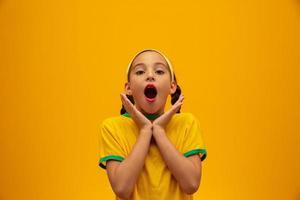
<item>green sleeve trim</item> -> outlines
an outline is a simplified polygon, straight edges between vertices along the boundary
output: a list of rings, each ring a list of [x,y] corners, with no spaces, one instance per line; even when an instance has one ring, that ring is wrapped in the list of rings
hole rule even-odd
[[[104,169],[106,169],[106,165],[104,164],[102,164],[108,160],[113,160],[120,161],[120,162],[124,160],[125,159],[121,156],[113,155],[110,155],[100,158],[99,162],[99,166]]]
[[[187,152],[183,154],[186,158],[187,157],[195,154],[202,153],[203,154],[201,158],[201,162],[202,161],[207,157],[207,153],[206,149],[202,149],[198,148],[199,149],[194,149]]]

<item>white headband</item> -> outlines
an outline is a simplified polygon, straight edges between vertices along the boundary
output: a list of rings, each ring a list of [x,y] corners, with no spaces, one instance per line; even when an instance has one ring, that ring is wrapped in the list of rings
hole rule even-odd
[[[155,51],[163,56],[167,63],[169,67],[171,74],[171,81],[174,81],[174,70],[172,65],[168,58],[162,53],[159,51],[155,49],[145,49],[141,51],[140,51],[137,53],[135,55],[131,60],[127,68],[126,74],[127,76],[125,77],[128,77],[128,72],[129,74],[130,67],[133,61],[139,53],[140,53],[147,50],[154,51]]]

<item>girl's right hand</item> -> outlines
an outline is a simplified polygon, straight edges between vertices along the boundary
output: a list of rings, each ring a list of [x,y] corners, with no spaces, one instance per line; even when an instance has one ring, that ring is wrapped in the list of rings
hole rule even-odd
[[[131,102],[127,97],[126,94],[122,93],[120,94],[122,103],[124,106],[126,111],[130,114],[131,118],[132,118],[139,128],[141,130],[152,130],[152,125],[151,121],[144,116]]]

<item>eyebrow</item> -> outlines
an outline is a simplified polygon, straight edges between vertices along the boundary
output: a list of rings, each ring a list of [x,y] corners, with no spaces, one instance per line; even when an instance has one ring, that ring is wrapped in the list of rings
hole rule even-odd
[[[154,65],[159,65],[160,64],[167,68],[167,65],[161,62],[155,62]],[[133,66],[133,68],[134,70],[137,66],[142,65],[144,66],[146,64],[142,63],[137,63],[137,64]]]

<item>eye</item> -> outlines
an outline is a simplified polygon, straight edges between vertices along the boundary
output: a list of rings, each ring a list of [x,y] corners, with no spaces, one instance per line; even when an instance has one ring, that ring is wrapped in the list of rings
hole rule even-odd
[[[166,73],[162,70],[157,70],[156,72],[159,74],[163,74]]]
[[[145,72],[141,70],[137,71],[136,70],[135,74],[139,75]]]

